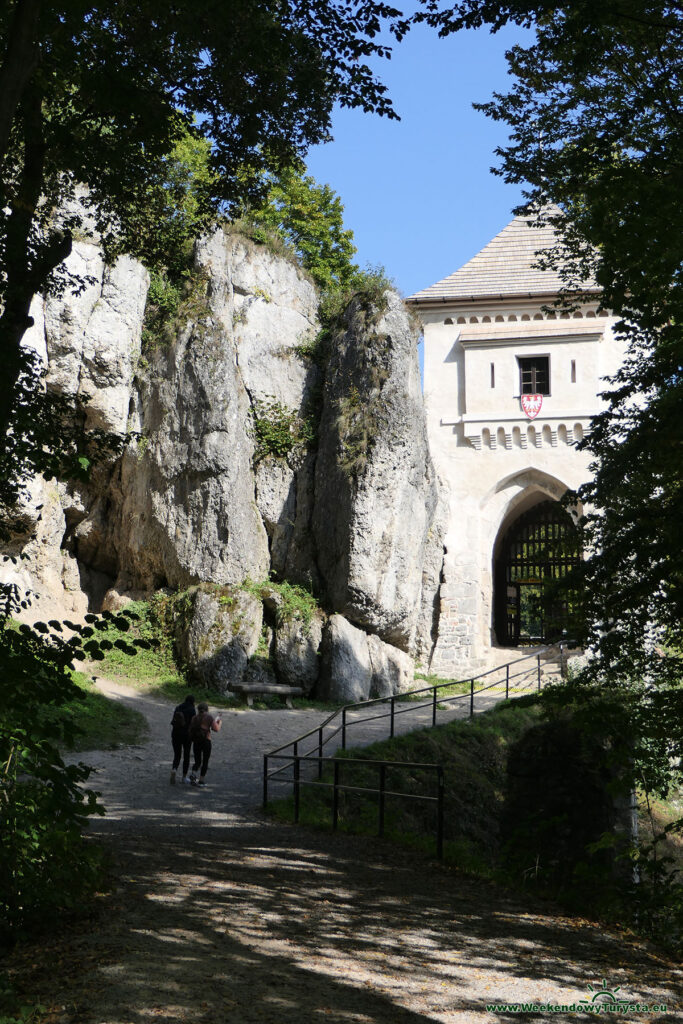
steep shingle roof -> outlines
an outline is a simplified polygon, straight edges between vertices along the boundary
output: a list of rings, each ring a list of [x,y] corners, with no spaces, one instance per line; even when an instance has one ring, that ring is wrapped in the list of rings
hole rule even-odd
[[[557,271],[537,269],[534,265],[538,260],[537,252],[553,247],[557,237],[553,227],[547,222],[539,227],[529,225],[526,217],[516,217],[476,255],[457,271],[433,285],[410,296],[408,300],[449,299],[458,300],[498,296],[508,297],[532,294],[544,295],[555,294],[562,288],[562,282]],[[596,287],[591,281],[584,284],[587,289]]]

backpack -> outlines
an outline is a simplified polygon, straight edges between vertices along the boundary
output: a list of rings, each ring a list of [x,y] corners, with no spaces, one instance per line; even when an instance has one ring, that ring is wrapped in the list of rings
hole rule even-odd
[[[195,740],[206,739],[210,735],[212,717],[208,712],[203,712],[194,716],[190,725],[190,739]]]
[[[180,710],[176,710],[173,715],[171,723],[172,729],[176,730],[179,729],[185,729],[187,724],[185,716]]]

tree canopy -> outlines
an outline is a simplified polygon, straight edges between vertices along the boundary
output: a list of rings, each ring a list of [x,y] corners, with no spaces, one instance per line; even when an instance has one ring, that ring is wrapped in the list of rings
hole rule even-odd
[[[294,250],[302,264],[321,288],[348,287],[358,273],[358,267],[351,261],[356,252],[351,229],[344,229],[343,206],[340,198],[329,185],[317,183],[314,179],[291,166],[278,175],[269,175],[267,179],[268,190],[263,201],[245,211],[245,217],[257,232],[259,228],[275,232]]]
[[[510,91],[478,106],[489,116],[511,127],[511,144],[497,150],[503,165],[498,171],[506,180],[524,185],[530,203],[556,202],[564,212],[556,220],[565,241],[555,258],[569,285],[593,272],[603,291],[604,305],[622,315],[635,314],[641,326],[659,328],[675,313],[680,316],[683,211],[679,200],[683,175],[681,104],[682,79],[683,5],[675,3],[610,0],[605,3],[479,3],[469,1],[433,17],[444,32],[489,21],[495,28],[507,19],[535,27],[535,38],[530,46],[515,45],[507,54],[512,80]]]
[[[197,194],[197,219],[262,189],[262,172],[290,166],[313,144],[329,139],[331,111],[334,103],[396,117],[384,88],[369,67],[368,58],[389,54],[378,33],[386,25],[400,39],[399,11],[381,2],[352,5],[342,0],[182,0],[169,6],[154,0],[111,0],[95,5],[84,0],[12,0],[0,10],[0,32],[3,42],[0,72],[0,345],[6,370],[0,383],[0,425],[6,434],[14,384],[21,369],[20,341],[28,325],[30,301],[37,292],[60,284],[54,273],[70,252],[73,233],[82,225],[83,211],[73,200],[80,186],[108,252],[121,245],[134,255],[147,257],[155,239],[137,229],[151,186],[169,169],[162,166],[176,143],[186,134],[210,140],[211,179]]]

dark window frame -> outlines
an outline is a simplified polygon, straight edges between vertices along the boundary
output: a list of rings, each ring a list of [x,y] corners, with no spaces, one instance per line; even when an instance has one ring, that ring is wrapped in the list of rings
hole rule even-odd
[[[517,356],[518,370],[519,396],[527,394],[540,394],[545,397],[551,396],[551,367],[550,354],[541,354],[532,356]],[[539,373],[540,367],[528,366],[534,363],[544,363],[546,381],[543,383],[543,373]],[[531,374],[529,381],[525,383],[524,376],[526,372]]]

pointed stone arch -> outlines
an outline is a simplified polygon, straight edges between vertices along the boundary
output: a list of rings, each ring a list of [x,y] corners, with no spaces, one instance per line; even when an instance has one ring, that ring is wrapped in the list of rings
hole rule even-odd
[[[534,490],[541,492],[554,500],[560,501],[570,486],[557,477],[530,465],[503,477],[489,490],[480,503],[482,508],[494,503],[499,509],[499,518],[498,527],[502,524],[504,517],[520,503],[528,493]]]

